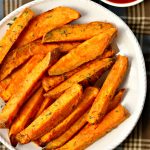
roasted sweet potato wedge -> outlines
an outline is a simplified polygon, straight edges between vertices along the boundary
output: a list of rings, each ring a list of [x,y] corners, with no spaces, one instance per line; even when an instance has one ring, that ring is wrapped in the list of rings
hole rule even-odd
[[[28,25],[29,21],[33,18],[34,14],[29,8],[26,8],[19,17],[18,17],[7,31],[3,38],[0,41],[0,65],[8,52],[19,36],[26,26]]]
[[[0,114],[0,126],[6,127],[10,127],[11,124],[20,108],[27,99],[28,95],[34,86],[41,77],[45,72],[48,68],[49,67],[53,64],[56,59],[54,56],[56,55],[56,52],[49,52],[44,58],[44,59],[39,62],[33,69],[25,78],[22,83],[18,88],[17,93],[15,93],[7,103]]]
[[[68,116],[75,108],[80,101],[81,99],[82,92],[82,88],[80,85],[76,84],[75,84],[70,88],[63,94],[50,106],[37,118],[26,128],[16,136],[16,139],[22,144],[30,142],[31,140],[35,140],[42,136],[53,128],[60,122]]]
[[[37,141],[39,141],[38,143],[43,146],[52,140],[58,137],[62,134],[68,129],[69,129],[74,122],[81,117],[83,113],[85,113],[92,104],[94,101],[94,100],[98,93],[98,89],[94,87],[87,87],[84,92],[82,97],[81,102],[73,112],[64,120],[58,125],[49,132],[43,136]]]
[[[125,56],[123,56],[119,55],[117,59],[117,60],[112,68],[103,84],[101,89],[92,106],[88,116],[88,122],[92,124],[97,122],[101,120],[105,114],[108,108],[109,104],[111,100],[115,94],[116,91],[122,82],[126,74],[128,66],[128,58]]]
[[[76,68],[84,63],[85,63],[96,58],[96,57],[101,56],[104,52],[104,51],[110,43],[116,34],[117,31],[116,28],[112,28],[101,34],[99,34],[88,40],[84,42],[75,48],[73,49],[67,54],[60,59],[59,60],[57,63],[48,70],[49,75],[58,75],[62,74],[66,72],[68,72]]]
[[[64,75],[52,76],[48,77],[44,77],[42,81],[42,85],[44,89],[46,92],[54,88],[64,81],[66,80],[73,75],[79,71],[87,67],[87,64],[82,64],[84,65],[80,66],[77,68],[73,70],[63,74]],[[100,71],[89,78],[84,80],[83,82],[82,80],[82,83],[86,83],[84,82],[91,84],[95,82],[95,81],[102,75],[100,74],[104,72]],[[115,55],[116,51],[114,50],[109,50],[105,52],[104,53],[100,58],[102,59],[112,57]],[[91,63],[90,61],[89,65]]]
[[[87,124],[80,132],[63,146],[58,149],[59,150],[83,150],[91,144],[95,142],[97,140],[102,137],[109,132],[115,128],[126,119],[128,118],[129,114],[129,112],[122,106],[120,105],[114,109],[104,117],[104,119],[100,123],[92,125],[91,124]]]
[[[20,132],[32,122],[34,118],[36,113],[37,113],[38,109],[40,106],[42,102],[44,97],[43,96],[43,89],[41,88],[37,90],[34,94],[23,107],[19,113],[11,126],[9,133],[10,140],[12,144],[12,145],[16,145],[16,141],[15,136]]]
[[[80,16],[79,12],[73,9],[68,7],[60,6],[48,11],[41,14],[37,16],[30,22],[29,26],[26,27],[24,31],[19,38],[19,39],[15,45],[17,47],[19,47],[28,43],[30,43],[30,42],[40,38],[45,34],[53,29],[54,29],[70,22],[79,18]]]
[[[34,55],[41,54],[42,54],[46,55],[47,53],[52,51],[58,48],[60,46],[56,44],[49,44],[43,45],[40,40],[37,40],[19,48],[13,50],[9,53],[8,54],[4,60],[1,66],[0,71],[0,80],[2,80],[8,76],[12,71],[24,63],[30,58]]]
[[[114,59],[113,58],[109,58],[103,59],[97,58],[99,59],[94,60],[87,64],[84,68],[73,75],[69,78],[53,89],[48,92],[44,94],[44,96],[49,97],[55,99],[61,95],[64,91],[70,87],[75,83],[79,83],[92,76],[96,73],[100,71],[104,72],[106,70],[114,63]]]
[[[87,40],[100,33],[102,33],[109,29],[115,27],[112,24],[104,22],[100,22],[96,21],[98,22],[93,22],[85,24],[77,24],[69,25],[65,25],[59,28],[53,30],[47,33],[43,38],[42,42],[44,43],[57,42],[61,42],[76,41],[80,41]]]
[[[11,81],[6,89],[1,93],[1,97],[2,97],[4,101],[8,101],[11,97],[14,94],[19,90],[16,87],[17,84],[19,86],[24,79],[38,63],[39,62],[43,59],[44,55],[36,55],[34,56],[19,70],[15,73],[15,75]]]

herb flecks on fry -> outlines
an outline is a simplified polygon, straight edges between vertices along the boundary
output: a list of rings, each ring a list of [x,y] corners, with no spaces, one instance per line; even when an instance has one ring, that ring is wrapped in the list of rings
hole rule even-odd
[[[7,31],[3,38],[0,41],[0,64],[1,64],[6,55],[11,48],[12,46],[15,42],[23,30],[28,24],[31,19],[33,18],[34,14],[30,9],[26,8],[19,17],[18,17]]]

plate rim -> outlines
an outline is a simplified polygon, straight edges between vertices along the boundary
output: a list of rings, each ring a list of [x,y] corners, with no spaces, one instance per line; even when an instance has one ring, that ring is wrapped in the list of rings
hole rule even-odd
[[[138,41],[134,34],[129,27],[121,18],[111,11],[100,4],[97,3],[91,0],[75,0],[78,1],[84,1],[89,2],[94,4],[92,5],[96,5],[95,6],[100,8],[100,7],[109,13],[112,14],[120,20],[126,27],[126,28],[131,35],[135,42],[138,47],[138,56],[140,59],[141,68],[139,69],[142,69],[142,76],[143,76],[142,80],[143,88],[141,105],[140,110],[136,116],[136,121],[134,121],[134,123],[130,128],[125,136],[122,136],[119,141],[121,142],[116,142],[116,143],[112,145],[112,149],[116,148],[119,145],[127,138],[132,131],[136,125],[142,113],[144,106],[146,97],[147,89],[147,81],[146,70],[144,58],[142,51],[142,50]],[[27,7],[31,7],[37,4],[39,4],[50,0],[39,0],[37,1],[32,1],[25,4],[19,7],[13,11],[5,17],[0,21],[0,26],[1,26],[11,18],[15,15],[20,13],[23,9]],[[1,142],[8,148],[12,150],[16,149],[13,147],[0,136],[0,142]],[[59,1],[61,0],[56,0]],[[66,0],[62,0],[64,1]]]

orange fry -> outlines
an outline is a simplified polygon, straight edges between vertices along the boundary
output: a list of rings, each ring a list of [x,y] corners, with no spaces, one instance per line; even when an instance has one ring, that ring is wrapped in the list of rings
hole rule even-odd
[[[39,141],[38,143],[43,146],[44,145],[54,139],[58,137],[62,134],[69,128],[70,128],[73,123],[84,113],[87,111],[87,110],[92,104],[94,100],[98,93],[98,89],[94,87],[87,87],[85,90],[81,100],[81,102],[73,112],[64,120],[58,125],[49,132],[43,136],[37,141]]]
[[[19,86],[23,80],[31,71],[38,63],[39,62],[43,59],[44,55],[36,55],[32,57],[20,70],[18,70],[15,76],[8,86],[5,90],[5,91],[2,92],[1,97],[4,99],[2,100],[8,101],[13,94],[19,90],[16,87],[17,84]]]
[[[13,145],[17,145],[14,143],[16,143],[15,136],[20,132],[27,126],[31,123],[34,118],[36,113],[38,109],[40,104],[42,103],[43,97],[43,90],[41,87],[28,101],[23,107],[16,119],[14,121],[12,125],[11,126],[9,133],[10,140]]]
[[[59,75],[70,71],[87,62],[94,59],[99,56],[101,56],[106,48],[110,43],[116,34],[117,31],[116,28],[112,28],[101,34],[99,34],[88,40],[84,42],[75,48],[73,49],[67,54],[57,61],[57,63],[51,67],[48,71],[49,75]]]
[[[80,85],[76,84],[75,83],[72,87],[65,91],[65,93],[63,94],[51,105],[37,118],[26,128],[16,136],[17,141],[18,141],[23,144],[30,142],[31,140],[35,140],[42,136],[48,132],[53,128],[56,126],[72,112],[78,104],[80,102],[82,93],[82,88]]]
[[[36,118],[41,115],[41,114],[47,107],[48,109],[48,105],[49,107],[54,101],[54,100],[49,98],[45,98],[42,103],[37,113],[35,118]]]
[[[63,146],[58,149],[59,150],[83,150],[90,145],[100,138],[102,137],[109,132],[115,128],[126,119],[128,118],[129,114],[129,113],[123,106],[119,105],[104,117],[104,119],[100,123],[92,125],[91,124],[87,124],[78,134],[67,143]]]
[[[0,41],[0,65],[8,52],[19,36],[23,30],[27,25],[32,18],[33,18],[34,14],[29,8],[26,8],[19,17],[18,17],[7,31],[3,38]]]
[[[79,18],[80,16],[79,12],[71,8],[62,6],[58,6],[60,7],[57,7],[41,14],[37,16],[30,22],[29,26],[26,27],[24,31],[21,35],[15,46],[18,47],[19,47],[28,43],[30,43],[30,42],[40,38],[45,34],[53,29],[54,29],[70,22]]]
[[[0,71],[0,80],[2,80],[8,76],[12,71],[21,65],[25,62],[31,57],[34,55],[41,54],[42,54],[46,55],[47,53],[52,51],[58,48],[59,46],[56,44],[47,44],[45,45],[41,44],[41,40],[37,40],[19,48],[13,50],[9,53],[8,54],[4,60],[1,66]]]
[[[87,66],[87,64],[82,64],[84,65],[80,66],[77,68],[73,70],[63,74],[64,75],[52,76],[48,77],[44,77],[42,81],[42,85],[44,89],[46,92],[52,89],[61,83],[66,80],[73,75],[84,68],[88,67]],[[104,53],[100,58],[102,59],[105,58],[113,57],[115,55],[116,51],[114,50],[109,50],[105,52]],[[87,81],[91,83],[97,80],[100,76],[102,72],[103,71],[99,72],[95,74],[89,78],[87,79],[90,81]],[[82,83],[85,83],[85,81],[82,81]],[[89,64],[91,63],[90,61]],[[86,78],[85,80],[87,80]]]
[[[98,22],[93,22],[85,24],[77,24],[69,25],[65,25],[59,28],[53,30],[47,33],[43,38],[43,43],[55,42],[59,42],[76,41],[80,41],[87,40],[100,33],[102,33],[109,29],[115,27],[112,24],[104,22],[100,22],[96,21]]]
[[[109,73],[101,89],[92,106],[87,119],[88,119],[88,122],[92,124],[97,122],[101,120],[105,114],[107,110],[108,106],[116,91],[119,86],[122,82],[126,74],[128,66],[128,58],[124,56],[119,55],[116,62]]]
[[[75,83],[80,83],[86,79],[91,77],[92,76],[96,73],[100,71],[104,72],[105,71],[110,67],[111,67],[114,62],[114,59],[110,58],[102,59],[97,58],[99,59],[94,60],[87,64],[86,65],[84,68],[76,73],[56,87],[48,92],[44,94],[44,96],[53,98],[54,99],[55,99],[61,95],[64,91],[70,87]]]
[[[85,113],[71,126],[66,132],[56,139],[55,139],[47,144],[46,146],[46,150],[52,150],[60,147],[65,144],[68,140],[70,140],[73,136],[74,135],[87,123],[86,119],[88,112]]]
[[[45,72],[48,68],[49,67],[54,63],[56,52],[49,52],[44,58],[44,59],[37,64],[33,69],[25,78],[22,83],[18,88],[17,93],[15,93],[7,103],[0,114],[0,126],[7,127],[9,127],[14,119],[20,108],[27,99],[28,95],[34,86],[41,77]]]

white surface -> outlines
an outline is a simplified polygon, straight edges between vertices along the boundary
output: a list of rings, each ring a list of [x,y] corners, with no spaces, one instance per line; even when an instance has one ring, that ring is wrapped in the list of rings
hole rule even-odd
[[[130,65],[129,71],[127,77],[123,86],[128,89],[125,97],[122,103],[130,111],[131,115],[129,118],[118,127],[104,137],[99,140],[86,149],[91,150],[107,150],[112,149],[119,145],[129,134],[132,130],[134,126],[135,126],[142,111],[144,103],[146,92],[146,77],[145,66],[142,53],[139,45],[135,37],[131,31],[127,26],[121,19],[111,12],[105,8],[95,3],[88,0],[37,0],[39,1],[34,1],[23,6],[13,12],[5,18],[0,22],[0,37],[4,34],[7,28],[7,23],[13,18],[25,7],[29,7],[33,10],[38,14],[53,8],[57,6],[68,6],[76,9],[81,12],[82,17],[74,23],[84,23],[92,21],[103,21],[110,22],[114,24],[118,27],[119,31],[117,42],[119,48],[121,53],[129,57]],[[21,145],[17,146],[17,149],[22,150],[32,150],[41,149],[31,143],[23,146]],[[5,142],[0,137],[0,139],[7,147],[11,149],[11,146]],[[0,130],[0,135],[4,131]]]
[[[107,0],[100,0],[103,2],[110,5],[118,7],[127,7],[136,5],[144,1],[145,0],[137,0],[132,2],[126,3],[117,3],[111,2]]]

